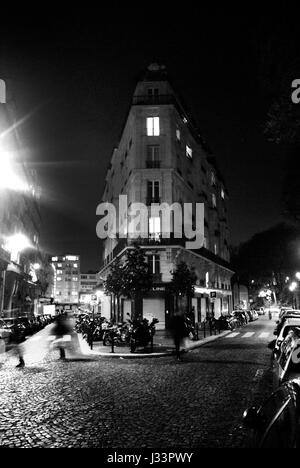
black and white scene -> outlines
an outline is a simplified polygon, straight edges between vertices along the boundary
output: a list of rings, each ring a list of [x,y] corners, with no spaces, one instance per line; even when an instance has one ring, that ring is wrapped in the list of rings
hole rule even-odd
[[[210,10],[199,4],[112,4],[108,6],[74,6],[64,13],[62,8],[3,12],[0,31],[0,448],[98,448],[101,462],[108,466],[189,465],[199,460],[201,448],[300,448],[300,117],[300,38],[299,15],[282,3],[266,12],[254,8],[250,11],[217,7]]]

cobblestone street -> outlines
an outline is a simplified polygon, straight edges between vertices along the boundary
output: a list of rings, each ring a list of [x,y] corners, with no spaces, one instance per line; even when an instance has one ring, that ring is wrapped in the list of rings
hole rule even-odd
[[[16,359],[12,357],[5,362],[0,371],[0,403],[1,409],[0,432],[0,447],[86,447],[125,448],[129,447],[166,448],[237,447],[246,445],[245,433],[241,426],[241,417],[245,408],[255,399],[260,401],[269,389],[270,352],[267,347],[267,339],[256,338],[259,332],[271,328],[264,318],[250,325],[245,329],[251,337],[245,339],[237,337],[224,337],[184,355],[182,362],[176,362],[173,357],[136,360],[101,358],[57,361],[57,353],[47,353],[39,363],[30,362],[24,370],[15,369]]]

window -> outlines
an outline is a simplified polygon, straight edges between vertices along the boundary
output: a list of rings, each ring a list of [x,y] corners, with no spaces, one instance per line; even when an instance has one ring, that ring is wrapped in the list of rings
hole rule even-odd
[[[153,203],[159,203],[160,201],[160,182],[158,181],[148,181],[147,186],[147,198],[148,202]]]
[[[62,268],[62,264],[60,263],[58,263],[57,266],[58,268]]]
[[[62,270],[57,270],[57,275],[61,275],[62,274]]]
[[[159,136],[160,134],[160,122],[159,117],[151,117],[147,118],[147,135],[150,136]]]
[[[193,152],[192,148],[187,145],[186,146],[186,154],[187,158],[192,159],[193,155]]]
[[[216,208],[217,205],[216,196],[215,194],[212,194],[212,204],[213,208]]]
[[[148,88],[148,89],[147,93],[149,98],[153,100],[157,99],[159,95],[159,89],[157,88]]]
[[[218,253],[218,249],[217,244],[214,244],[214,252],[216,256]]]
[[[73,277],[72,280],[76,282],[78,281],[78,277]]]
[[[221,190],[221,197],[224,201],[225,197],[225,192],[223,188]]]
[[[148,258],[148,262],[150,266],[150,272],[155,275],[159,275],[160,273],[160,256],[158,255],[149,255]]]
[[[149,237],[152,239],[158,239],[160,238],[161,230],[161,221],[160,217],[151,217],[153,218],[149,218]]]
[[[179,128],[177,128],[176,131],[176,137],[177,141],[180,141],[181,139],[181,133]]]
[[[214,186],[216,185],[216,177],[214,172],[211,172],[211,185]]]
[[[57,282],[63,281],[62,280],[62,278],[61,277],[57,277]]]
[[[147,168],[159,168],[160,166],[160,150],[159,145],[150,145],[148,146],[147,147]]]
[[[74,268],[78,268],[78,264],[76,263],[74,263],[73,266]]]

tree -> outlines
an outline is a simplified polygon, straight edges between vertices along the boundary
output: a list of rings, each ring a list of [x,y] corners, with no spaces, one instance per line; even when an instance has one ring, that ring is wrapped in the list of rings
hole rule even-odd
[[[262,93],[269,101],[269,107],[267,112],[263,129],[266,138],[271,142],[280,146],[286,157],[282,195],[283,216],[300,226],[300,194],[298,173],[300,145],[300,106],[293,103],[291,97],[293,91],[292,82],[296,79],[300,79],[300,49],[298,19],[280,10],[280,17],[276,20],[266,22],[264,17],[255,34],[255,40],[257,47],[259,76]],[[281,38],[284,31],[284,40]]]
[[[117,313],[118,321],[120,318],[120,296],[122,295],[123,287],[124,274],[123,273],[123,265],[122,265],[119,257],[116,258],[111,267],[110,272],[107,278],[104,282],[104,288],[106,294],[111,295],[113,304],[113,314],[114,322],[116,319],[116,303],[115,299],[117,299]]]
[[[172,271],[172,278],[171,282],[169,286],[169,291],[175,295],[175,309],[177,313],[179,306],[179,297],[186,298],[187,302],[187,310],[189,313],[190,304],[190,300],[193,296],[195,291],[195,285],[197,277],[193,269],[188,267],[184,261],[181,261],[177,266],[175,270]]]
[[[153,276],[150,270],[150,267],[141,248],[137,245],[133,248],[127,250],[123,270],[123,275],[122,292],[124,296],[130,298],[133,302],[133,309],[132,318],[137,319],[141,318],[143,313],[142,302],[143,294],[147,292],[152,288],[153,282]]]
[[[264,288],[269,289],[273,292],[281,299],[286,287],[286,280],[287,276],[293,276],[295,272],[299,270],[300,263],[298,254],[300,243],[300,231],[295,227],[287,224],[281,223],[267,230],[257,234],[248,241],[239,246],[232,256],[232,265],[240,280],[249,286],[251,293],[256,295]]]

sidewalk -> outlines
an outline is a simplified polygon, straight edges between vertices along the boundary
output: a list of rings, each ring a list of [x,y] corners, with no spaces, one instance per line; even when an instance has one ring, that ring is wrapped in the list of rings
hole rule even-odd
[[[139,348],[133,353],[130,352],[129,346],[115,346],[113,353],[111,346],[103,346],[102,341],[93,343],[93,350],[91,350],[86,341],[80,333],[78,336],[81,352],[86,355],[95,356],[99,356],[115,358],[142,358],[170,356],[175,354],[175,349],[171,335],[165,330],[160,331],[157,331],[154,337],[153,350],[152,354],[151,352],[150,344],[145,350],[143,348]],[[206,331],[205,336],[202,330],[198,333],[199,340],[194,341],[187,338],[184,343],[181,349],[184,353],[202,346],[221,337],[231,333],[231,330],[221,331],[223,332],[210,335],[209,331]]]

